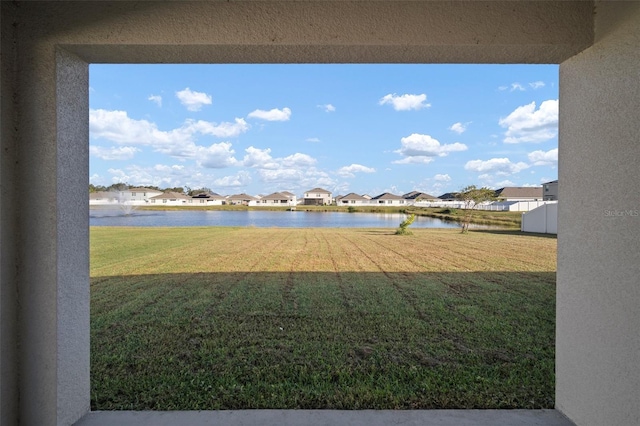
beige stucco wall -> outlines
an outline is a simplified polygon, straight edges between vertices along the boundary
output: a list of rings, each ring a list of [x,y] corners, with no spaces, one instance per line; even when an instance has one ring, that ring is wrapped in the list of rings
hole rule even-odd
[[[376,62],[563,63],[561,67],[560,178],[563,183],[560,216],[558,291],[557,406],[579,425],[618,424],[638,420],[638,408],[630,404],[638,389],[638,247],[640,227],[633,217],[603,217],[604,209],[633,209],[640,177],[637,171],[639,126],[638,3],[605,2],[597,7],[597,44],[581,53],[593,43],[592,2],[480,2],[434,1],[244,2],[60,2],[2,2],[0,20],[2,36],[0,151],[0,250],[2,255],[0,275],[0,424],[69,425],[89,409],[88,203],[85,196],[88,179],[88,62]],[[47,195],[28,200],[16,195],[28,192]]]
[[[556,406],[578,425],[628,426],[640,424],[640,199],[638,195],[640,181],[640,2],[601,2],[596,7],[596,40],[595,45],[560,65],[559,199],[559,217],[557,295],[557,363]]]

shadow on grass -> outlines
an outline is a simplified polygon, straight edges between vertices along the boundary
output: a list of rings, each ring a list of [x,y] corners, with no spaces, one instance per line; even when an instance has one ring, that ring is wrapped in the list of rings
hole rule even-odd
[[[555,234],[538,233],[524,232],[517,229],[475,229],[471,228],[469,232],[480,233],[487,233],[501,235],[526,236],[533,237],[533,236],[553,239],[557,239],[557,235]]]
[[[554,408],[555,272],[344,273],[326,272],[239,272],[97,277],[91,279],[91,404],[93,410],[191,410],[267,408],[398,409],[451,408]]]

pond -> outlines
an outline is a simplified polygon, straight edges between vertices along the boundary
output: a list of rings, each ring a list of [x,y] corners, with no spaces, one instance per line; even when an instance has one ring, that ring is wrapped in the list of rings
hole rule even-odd
[[[130,226],[153,227],[211,226],[274,227],[307,228],[322,227],[346,228],[397,228],[407,215],[399,213],[361,213],[327,212],[283,211],[215,211],[211,210],[199,211],[188,210],[180,211],[160,211],[138,210],[126,216],[118,209],[90,209],[90,226]],[[438,219],[418,216],[411,227],[416,228],[458,228],[459,224]]]

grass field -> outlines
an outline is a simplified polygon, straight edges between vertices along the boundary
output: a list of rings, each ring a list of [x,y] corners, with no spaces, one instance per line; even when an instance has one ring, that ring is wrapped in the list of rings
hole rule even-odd
[[[177,410],[269,408],[407,409],[412,408],[552,408],[554,404],[554,349],[556,238],[503,231],[473,231],[463,236],[458,230],[412,229],[414,236],[393,236],[394,230],[368,229],[190,228],[118,228],[96,227],[91,229],[91,402],[93,410]]]

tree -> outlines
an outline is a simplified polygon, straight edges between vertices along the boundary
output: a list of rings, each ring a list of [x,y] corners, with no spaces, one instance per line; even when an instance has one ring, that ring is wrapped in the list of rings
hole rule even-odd
[[[120,182],[121,183],[115,183],[111,185],[106,188],[106,191],[111,192],[115,192],[126,191],[129,187],[128,183],[124,183]]]
[[[163,188],[163,192],[174,192],[182,194],[186,193],[183,187],[171,187],[173,188],[168,187],[164,189]]]
[[[210,188],[206,187],[191,189],[191,188],[187,186],[186,191],[187,195],[192,196],[203,193],[208,194],[212,193],[212,191]]]
[[[475,210],[477,206],[484,202],[495,200],[495,191],[486,187],[478,188],[474,185],[471,185],[464,188],[459,192],[455,193],[455,198],[463,202],[464,204],[464,213],[461,233],[467,233]]]
[[[415,214],[410,214],[405,220],[400,223],[399,227],[396,231],[395,235],[410,235],[413,233],[407,229],[414,221],[415,219]]]

